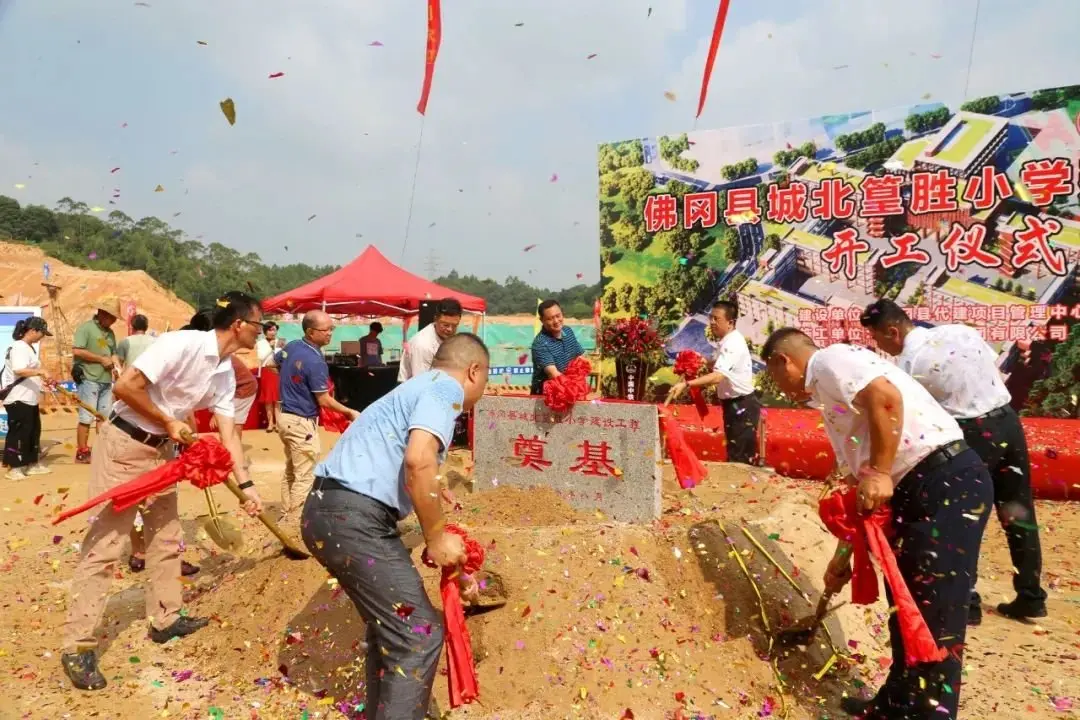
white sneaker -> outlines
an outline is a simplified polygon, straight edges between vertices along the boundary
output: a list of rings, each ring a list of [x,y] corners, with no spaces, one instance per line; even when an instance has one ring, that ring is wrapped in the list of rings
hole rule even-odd
[[[12,468],[6,475],[6,479],[15,481],[28,479],[28,475],[24,472],[22,468]]]
[[[29,476],[49,474],[53,471],[46,466],[39,464],[34,464],[25,470],[25,474]]]

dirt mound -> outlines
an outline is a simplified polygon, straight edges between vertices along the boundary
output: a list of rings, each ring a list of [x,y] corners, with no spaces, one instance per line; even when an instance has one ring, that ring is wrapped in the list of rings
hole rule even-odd
[[[159,284],[143,271],[98,271],[69,266],[32,246],[0,242],[0,304],[42,306],[44,315],[55,335],[54,339],[43,343],[42,354],[46,366],[55,371],[57,367],[57,342],[65,357],[65,365],[69,367],[72,335],[78,325],[93,316],[95,301],[106,297],[135,302],[138,312],[148,317],[152,331],[163,332],[167,328],[176,329],[185,324],[195,311],[190,305]],[[55,299],[50,299],[43,268],[47,262],[49,266],[48,284],[56,287]],[[118,322],[114,327],[118,340],[126,335],[126,324]]]
[[[468,618],[480,682],[481,703],[451,712],[454,720],[780,718],[785,704],[790,720],[839,716],[836,705],[841,694],[873,691],[888,666],[884,605],[840,608],[814,646],[769,657],[762,611],[772,629],[811,612],[833,541],[815,517],[816,486],[745,468],[710,464],[708,481],[692,491],[680,491],[666,465],[663,516],[651,526],[623,526],[578,514],[543,489],[469,493],[460,455],[445,469],[463,507],[450,515],[487,548],[487,568],[505,579],[507,605]],[[210,627],[182,641],[159,646],[148,640],[142,576],[132,575],[122,561],[100,631],[102,668],[110,687],[92,695],[71,690],[58,667],[59,642],[85,518],[53,527],[48,521],[58,510],[84,498],[88,467],[71,464],[72,416],[47,416],[45,446],[58,441],[67,449],[48,459],[55,474],[0,486],[0,568],[4,590],[0,595],[0,685],[14,717],[132,717],[356,720],[361,702],[365,630],[354,608],[317,562],[285,560],[273,538],[254,520],[239,516],[223,491],[218,500],[242,528],[249,549],[237,555],[223,554],[207,541],[195,516],[207,512],[203,495],[187,483],[179,489],[187,558],[203,569],[185,582],[188,612],[213,617]],[[1076,669],[1077,520],[1073,505],[1039,503],[1052,615],[1033,626],[989,616],[968,637],[962,717],[1067,717],[1080,693]],[[980,569],[980,588],[988,604],[1011,598],[1011,568],[1000,527],[988,531]],[[279,447],[249,435],[259,493],[276,509]],[[849,656],[816,680],[834,646]],[[437,600],[437,572],[420,566],[431,597]],[[446,710],[446,678],[437,678],[436,697]],[[781,695],[770,659],[787,688]]]

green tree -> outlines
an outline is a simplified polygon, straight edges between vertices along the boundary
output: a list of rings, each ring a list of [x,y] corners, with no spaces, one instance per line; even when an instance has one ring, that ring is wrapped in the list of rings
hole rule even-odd
[[[624,220],[620,220],[612,225],[610,229],[616,246],[629,251],[640,251],[647,247],[651,241],[640,224],[632,224]]]
[[[1071,326],[1065,341],[1056,344],[1053,348],[1048,377],[1037,381],[1033,384],[1025,414],[1070,419],[1080,418],[1080,405],[1077,400],[1080,396],[1080,322]]]
[[[604,290],[602,298],[602,308],[605,313],[615,313],[620,309],[619,304],[619,299],[617,291],[614,286],[610,286]]]
[[[640,167],[624,171],[619,176],[622,195],[626,202],[628,207],[635,218],[641,218],[646,199],[655,187],[655,178],[649,170]]]
[[[984,114],[995,114],[1001,109],[1001,101],[999,96],[987,96],[963,103],[960,107],[960,110],[968,112]]]

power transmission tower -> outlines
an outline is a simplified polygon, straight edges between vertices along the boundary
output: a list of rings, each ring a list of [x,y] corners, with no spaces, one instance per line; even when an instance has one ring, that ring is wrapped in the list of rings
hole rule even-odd
[[[425,271],[429,279],[434,279],[439,276],[440,264],[440,260],[433,250],[429,250],[425,264]]]

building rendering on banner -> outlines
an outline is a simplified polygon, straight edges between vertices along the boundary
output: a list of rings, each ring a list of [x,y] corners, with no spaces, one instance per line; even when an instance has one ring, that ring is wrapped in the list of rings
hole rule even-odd
[[[1070,299],[1080,262],[1080,202],[1077,195],[1080,91],[1076,87],[973,100],[958,111],[936,104],[762,126],[709,131],[601,146],[601,239],[606,313],[645,313],[669,304],[683,311],[683,319],[668,343],[668,352],[709,347],[703,335],[709,306],[717,296],[737,295],[742,311],[739,327],[754,345],[760,344],[773,327],[800,326],[821,342],[868,340],[858,322],[859,310],[883,295],[911,307],[913,317],[926,324],[961,322],[973,324],[1000,353],[1000,365],[1007,373],[1017,357],[1016,343],[1065,340],[1065,316],[1080,320],[1080,306]],[[640,167],[651,174],[651,187],[642,188]],[[767,154],[773,163],[754,159]]]

